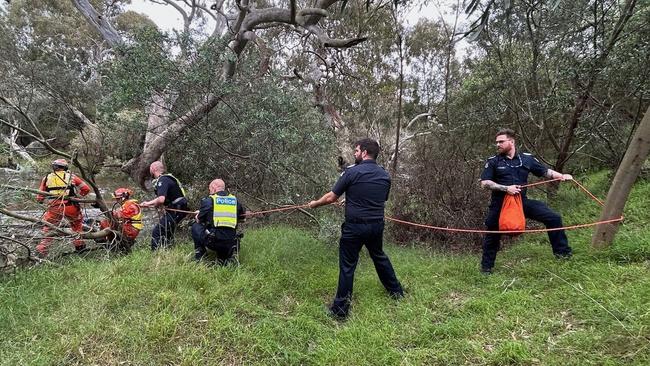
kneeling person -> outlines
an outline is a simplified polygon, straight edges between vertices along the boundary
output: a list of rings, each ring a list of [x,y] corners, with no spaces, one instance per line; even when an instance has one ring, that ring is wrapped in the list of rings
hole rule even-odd
[[[217,256],[217,263],[223,265],[227,264],[234,259],[238,249],[238,243],[236,230],[239,222],[245,219],[245,209],[239,200],[234,195],[227,193],[224,181],[220,179],[215,179],[210,183],[209,188],[210,196],[206,197],[201,200],[201,204],[199,212],[196,216],[196,222],[192,227],[192,236],[195,248],[195,260],[199,261],[206,255],[206,247],[216,252]]]
[[[128,252],[134,244],[136,238],[143,227],[142,220],[142,210],[137,200],[131,198],[133,194],[132,190],[128,188],[119,188],[114,191],[113,196],[116,202],[112,210],[112,214],[114,219],[112,224],[108,219],[100,221],[100,229],[110,228],[121,232],[121,240],[115,244],[116,248]],[[115,235],[111,233],[106,239],[109,243],[115,241]]]

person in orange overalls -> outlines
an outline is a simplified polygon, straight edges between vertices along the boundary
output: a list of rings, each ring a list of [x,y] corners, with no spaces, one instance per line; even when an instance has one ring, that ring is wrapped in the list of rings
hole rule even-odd
[[[57,159],[52,162],[52,172],[42,179],[39,189],[55,195],[37,195],[37,201],[40,203],[47,203],[47,209],[42,219],[47,222],[58,226],[64,217],[68,221],[72,230],[79,233],[83,231],[82,224],[83,218],[79,204],[68,200],[72,197],[85,196],[91,191],[88,185],[80,178],[68,171],[68,162],[64,159]],[[46,237],[35,247],[40,256],[47,256],[49,247],[54,238]],[[86,246],[82,238],[73,239],[73,243],[77,252],[84,250]],[[45,234],[52,230],[49,226],[44,226],[41,231]]]
[[[100,229],[110,228],[121,232],[121,241],[115,244],[117,248],[127,252],[129,251],[143,226],[142,221],[142,210],[137,200],[131,198],[133,191],[128,188],[119,188],[114,191],[112,196],[116,201],[112,212],[114,220],[112,226],[110,220],[105,219],[100,222]],[[115,238],[115,234],[111,233],[105,240],[112,243]],[[115,207],[118,203],[120,207]]]

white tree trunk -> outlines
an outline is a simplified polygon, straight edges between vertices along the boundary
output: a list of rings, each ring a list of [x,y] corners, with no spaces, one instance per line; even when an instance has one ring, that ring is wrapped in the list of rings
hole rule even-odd
[[[12,128],[10,136],[2,136],[3,140],[8,144],[11,150],[15,153],[22,159],[26,161],[30,164],[35,165],[36,163],[35,161],[24,148],[16,143],[18,131]]]

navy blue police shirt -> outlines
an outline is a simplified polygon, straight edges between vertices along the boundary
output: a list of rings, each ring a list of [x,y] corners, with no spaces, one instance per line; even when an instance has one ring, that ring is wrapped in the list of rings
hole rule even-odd
[[[344,192],[346,194],[345,213],[346,221],[363,220],[379,220],[384,218],[384,207],[389,195],[391,184],[391,180],[389,174],[373,160],[369,159],[362,161],[358,164],[348,167],[342,174],[332,189],[333,193],[340,197]]]
[[[161,175],[157,180],[154,189],[156,196],[165,196],[164,206],[169,206],[177,199],[183,196],[182,192],[179,185],[175,179],[169,176]]]
[[[231,228],[225,227],[213,228],[213,201],[211,197],[207,196],[201,200],[201,204],[198,216],[198,222],[211,230],[215,233],[215,237],[220,240],[235,240],[236,230]],[[239,199],[237,199],[237,215],[238,223],[245,218],[245,209]],[[219,191],[216,195],[223,196],[227,196],[229,193],[225,191]]]
[[[504,155],[498,155],[488,158],[485,164],[485,167],[481,175],[480,180],[490,180],[498,184],[507,186],[512,185],[527,185],[529,172],[539,177],[544,176],[547,172],[548,168],[539,162],[532,154],[526,153],[517,154],[511,159]],[[500,191],[492,191],[492,198],[501,198],[507,193]],[[522,189],[522,196],[525,196],[525,189]]]

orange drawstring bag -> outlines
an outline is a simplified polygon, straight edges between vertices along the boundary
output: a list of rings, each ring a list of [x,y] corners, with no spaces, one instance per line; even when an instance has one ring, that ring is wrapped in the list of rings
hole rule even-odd
[[[503,201],[500,213],[499,222],[499,231],[513,231],[524,230],[526,225],[525,216],[524,216],[522,199],[520,194],[512,195],[506,194]],[[512,233],[511,235],[519,235],[519,233]]]

